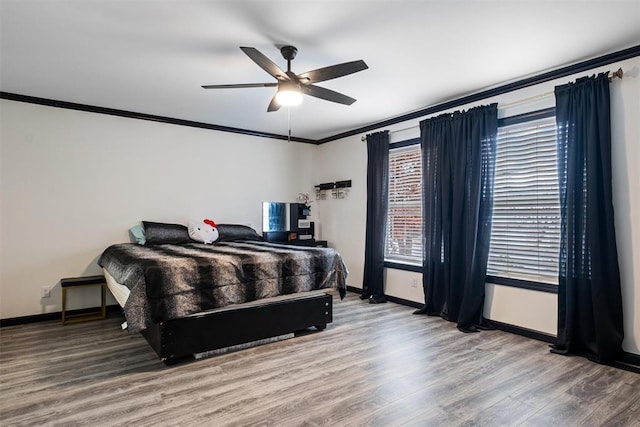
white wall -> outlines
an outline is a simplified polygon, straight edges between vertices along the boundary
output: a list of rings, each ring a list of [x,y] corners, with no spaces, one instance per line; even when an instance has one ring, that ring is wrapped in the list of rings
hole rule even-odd
[[[623,350],[640,355],[640,166],[640,69],[640,58],[633,58],[577,75],[560,79],[456,108],[456,110],[493,102],[499,102],[499,117],[505,117],[554,105],[553,88],[579,77],[622,67],[625,73],[623,80],[614,80],[611,85],[612,150],[615,221],[622,286],[625,336]],[[340,251],[348,254],[350,273],[348,285],[361,288],[364,253],[366,210],[366,147],[358,135],[321,145],[317,154],[317,178],[321,182],[346,178],[353,180],[354,187],[349,198],[342,200],[320,201],[320,224],[331,223],[332,227],[324,230],[323,238],[328,239]],[[497,285],[487,284],[485,316],[490,319],[549,334],[555,335],[557,326],[557,296],[552,294]],[[386,294],[418,302],[424,302],[421,287],[412,287],[416,273],[386,270]],[[417,123],[425,117],[390,126],[392,142],[420,136]],[[515,102],[542,94],[546,96],[524,103]]]
[[[142,220],[185,223],[191,218],[208,217],[219,223],[242,223],[261,231],[261,201],[295,201],[298,192],[313,191],[313,158],[316,146],[76,111],[0,100],[0,186],[1,190],[0,221],[0,319],[61,311],[59,280],[64,277],[100,274],[96,261],[107,245],[129,241],[128,228]],[[96,288],[69,292],[71,309],[95,306],[98,300]],[[52,289],[50,298],[40,299],[40,289],[43,285]]]
[[[327,240],[330,247],[338,248],[349,270],[347,281],[349,286],[362,287],[362,266],[364,262],[364,249],[366,210],[366,149],[363,157],[362,150],[366,148],[357,137],[324,144],[317,147],[315,159],[316,166],[314,184],[347,180],[352,180],[352,185],[346,198],[342,199],[333,199],[329,196],[324,200],[314,200],[312,211],[318,212],[318,229],[317,238]]]

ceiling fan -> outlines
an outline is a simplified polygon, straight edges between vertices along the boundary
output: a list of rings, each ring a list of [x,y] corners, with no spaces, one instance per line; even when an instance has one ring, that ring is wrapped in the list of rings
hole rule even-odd
[[[268,83],[258,83],[211,85],[203,85],[202,88],[207,89],[245,88],[262,87],[274,87],[278,88],[268,107],[267,112],[277,111],[282,105],[298,105],[302,100],[302,94],[308,95],[325,100],[347,105],[352,104],[357,100],[343,94],[315,85],[315,83],[337,78],[367,69],[368,67],[364,61],[358,60],[321,68],[295,75],[291,70],[291,62],[297,54],[297,48],[293,46],[284,46],[280,50],[283,57],[287,62],[287,72],[284,71],[268,58],[256,49],[251,47],[239,47],[243,52],[259,66],[276,79],[278,82]]]

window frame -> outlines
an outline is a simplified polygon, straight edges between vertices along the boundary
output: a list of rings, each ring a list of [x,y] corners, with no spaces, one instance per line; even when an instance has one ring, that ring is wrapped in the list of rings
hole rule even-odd
[[[547,283],[524,280],[498,276],[487,275],[486,282],[493,284],[556,294],[558,293],[558,285]],[[515,115],[498,119],[498,127],[508,126],[527,122],[540,119],[544,119],[555,116],[556,112],[555,106],[543,109]],[[398,270],[412,271],[418,273],[424,273],[423,267],[418,265],[401,263],[393,261],[388,261],[385,259],[384,264],[385,268],[392,268]],[[414,138],[389,144],[389,150],[396,148],[400,148],[412,145],[420,144],[420,138]],[[422,202],[424,207],[424,199]]]
[[[422,264],[422,260],[414,263],[408,261],[406,262],[396,259],[386,259],[386,240],[387,230],[385,230],[385,255],[384,264],[385,268],[392,268],[402,270],[422,273],[423,269]],[[420,146],[421,142],[420,138],[414,138],[391,143],[388,145],[390,154],[392,150],[415,146],[415,145]],[[387,217],[388,219],[389,205],[389,197],[387,197]],[[421,204],[423,207],[424,203],[421,199]]]
[[[497,276],[487,275],[485,282],[493,284],[543,292],[557,294],[559,285]],[[552,107],[498,119],[498,127],[502,127],[555,116],[555,107]],[[417,265],[400,263],[393,261],[384,260],[384,267],[394,269],[421,273],[424,274],[423,266]],[[421,143],[419,137],[390,144],[389,149],[400,148]]]
[[[558,285],[548,283],[511,278],[499,276],[486,275],[486,283],[490,283],[524,289],[557,294],[558,292]],[[502,127],[525,123],[527,122],[554,117],[556,113],[555,106],[543,109],[498,119],[498,128]]]

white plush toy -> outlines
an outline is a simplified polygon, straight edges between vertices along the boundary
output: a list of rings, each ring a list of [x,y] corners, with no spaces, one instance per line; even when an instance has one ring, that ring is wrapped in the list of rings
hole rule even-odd
[[[205,219],[200,222],[190,222],[188,226],[188,233],[191,239],[207,244],[211,244],[218,239],[219,235],[215,222],[209,219]]]

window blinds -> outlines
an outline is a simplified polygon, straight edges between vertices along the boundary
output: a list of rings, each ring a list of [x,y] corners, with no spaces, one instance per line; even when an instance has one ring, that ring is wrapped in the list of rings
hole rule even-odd
[[[389,185],[388,208],[385,253],[385,260],[413,264],[422,265],[422,165],[420,145],[415,144],[406,147],[391,149],[389,155]]]
[[[489,259],[487,271],[487,275],[546,283],[557,284],[559,243],[560,243],[560,216],[556,153],[556,133],[555,118],[552,117],[499,128],[498,135],[492,230]]]

